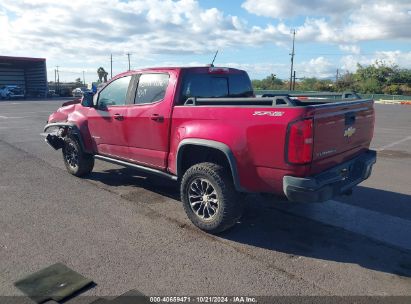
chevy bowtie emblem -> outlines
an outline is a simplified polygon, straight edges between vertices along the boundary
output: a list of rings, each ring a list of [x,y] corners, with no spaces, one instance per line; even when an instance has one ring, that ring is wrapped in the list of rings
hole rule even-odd
[[[350,127],[344,131],[344,137],[348,137],[348,138],[352,136],[356,131],[357,130],[353,127]]]

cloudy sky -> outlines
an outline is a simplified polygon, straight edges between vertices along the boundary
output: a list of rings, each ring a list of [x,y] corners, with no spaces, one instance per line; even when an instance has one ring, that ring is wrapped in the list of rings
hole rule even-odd
[[[55,65],[60,65],[60,79],[70,81],[85,74],[87,82],[97,78],[96,69],[100,66],[110,70],[110,54],[113,54],[113,75],[128,69],[127,53],[131,53],[131,67],[136,69],[142,67],[180,65],[201,65],[210,63],[215,51],[220,50],[215,65],[237,67],[247,70],[252,78],[262,78],[272,73],[285,80],[289,74],[292,29],[296,30],[296,48],[295,67],[298,77],[316,77],[325,78],[334,77],[337,69],[355,71],[356,63],[369,64],[378,59],[411,69],[411,0],[310,0],[162,0],[58,0],[0,0],[0,55],[39,57],[47,58],[49,79],[53,81]]]

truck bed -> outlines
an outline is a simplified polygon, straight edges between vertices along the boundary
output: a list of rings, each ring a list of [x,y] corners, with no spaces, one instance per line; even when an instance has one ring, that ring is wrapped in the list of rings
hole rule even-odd
[[[281,106],[302,107],[314,105],[328,104],[337,102],[340,103],[356,101],[364,101],[365,99],[356,98],[352,98],[335,99],[319,97],[314,96],[303,99],[304,96],[298,95],[282,94],[277,95],[267,96],[260,97],[234,98],[203,98],[191,97],[187,99],[184,105],[199,106],[206,106],[204,105],[214,106]]]

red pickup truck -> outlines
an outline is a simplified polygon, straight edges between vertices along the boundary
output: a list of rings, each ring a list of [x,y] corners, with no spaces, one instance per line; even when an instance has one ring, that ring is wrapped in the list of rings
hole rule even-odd
[[[285,95],[255,98],[247,72],[238,69],[211,67],[154,68],[127,72],[117,76],[111,80],[93,96],[85,97],[81,100],[67,103],[51,114],[45,127],[46,142],[56,150],[62,148],[63,158],[68,172],[77,176],[83,176],[91,172],[96,159],[131,167],[178,181],[180,185],[181,199],[187,215],[196,226],[211,233],[220,232],[234,225],[243,212],[242,194],[254,192],[284,195],[291,201],[302,202],[321,202],[341,194],[349,194],[353,187],[369,177],[373,165],[376,161],[376,152],[369,149],[374,127],[374,109],[372,100],[301,100]]]

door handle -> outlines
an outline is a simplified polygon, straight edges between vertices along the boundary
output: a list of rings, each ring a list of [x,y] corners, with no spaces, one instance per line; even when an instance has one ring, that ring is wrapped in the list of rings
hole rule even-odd
[[[356,114],[351,112],[352,113],[346,113],[345,116],[345,125],[351,125],[355,123],[356,119]]]
[[[114,113],[114,119],[121,121],[124,120],[124,116],[120,114],[116,113],[115,115]]]
[[[158,122],[162,122],[164,121],[164,117],[158,114],[152,114],[151,116],[151,120],[157,121]]]

